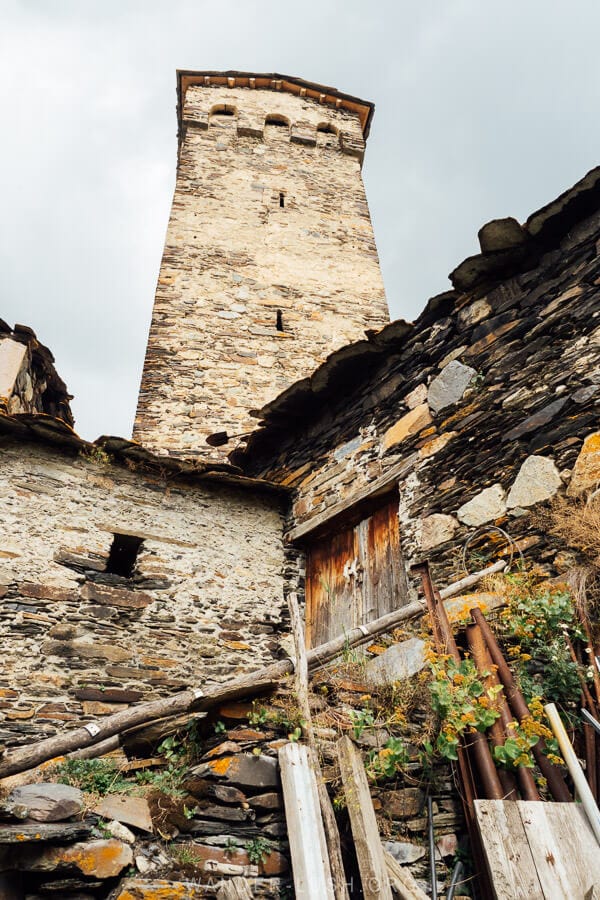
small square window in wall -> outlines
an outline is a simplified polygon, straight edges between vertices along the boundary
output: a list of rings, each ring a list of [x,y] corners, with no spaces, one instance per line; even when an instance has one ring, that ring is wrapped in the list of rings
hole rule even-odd
[[[125,577],[130,577],[133,575],[139,551],[143,542],[142,538],[128,535],[115,533],[111,547],[106,567],[106,572]]]

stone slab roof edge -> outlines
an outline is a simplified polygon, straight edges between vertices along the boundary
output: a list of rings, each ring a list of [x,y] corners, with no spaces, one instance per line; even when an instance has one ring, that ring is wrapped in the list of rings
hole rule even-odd
[[[184,94],[189,86],[195,84],[204,84],[206,79],[210,79],[212,83],[227,85],[230,79],[234,79],[237,86],[248,86],[249,79],[255,79],[256,87],[269,88],[272,82],[278,83],[280,87],[272,87],[273,90],[285,90],[295,93],[305,89],[307,96],[317,100],[324,96],[323,103],[334,103],[339,100],[341,106],[358,114],[365,140],[368,136],[375,107],[372,103],[330,87],[296,77],[275,73],[240,72],[235,70],[223,71],[177,69],[177,105],[178,133],[181,140],[182,132],[182,117]]]
[[[432,297],[413,324],[397,319],[376,332],[367,332],[366,338],[343,347],[328,356],[312,375],[293,384],[255,414],[263,426],[251,435],[245,447],[236,448],[229,456],[230,462],[241,466],[273,434],[293,422],[305,419],[310,411],[341,388],[349,390],[365,377],[370,364],[375,364],[377,358],[402,345],[408,335],[430,325],[437,319],[451,312],[458,296],[486,285],[490,287],[502,279],[534,266],[542,254],[558,243],[573,226],[600,209],[600,166],[591,170],[572,187],[529,216],[523,228],[527,239],[511,248],[466,258],[450,275],[454,289]]]
[[[4,437],[23,443],[40,443],[49,449],[64,453],[81,453],[93,459],[95,454],[106,453],[115,463],[131,468],[133,463],[147,472],[179,476],[184,480],[217,482],[244,488],[265,491],[278,494],[288,494],[287,489],[263,480],[245,476],[240,468],[228,463],[216,463],[188,458],[182,459],[157,455],[137,442],[114,436],[103,435],[93,442],[84,441],[64,420],[43,413],[11,415],[0,406],[0,440]]]

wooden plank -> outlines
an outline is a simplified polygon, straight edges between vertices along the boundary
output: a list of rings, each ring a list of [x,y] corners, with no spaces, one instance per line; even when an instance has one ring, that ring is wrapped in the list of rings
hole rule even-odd
[[[384,850],[384,856],[393,891],[402,900],[429,900],[428,896],[421,890],[409,869],[402,867],[389,852]]]
[[[242,877],[235,877],[228,881],[224,881],[219,887],[217,891],[217,900],[252,900],[253,896],[248,883],[246,879]]]
[[[305,722],[304,731],[307,739],[309,762],[314,772],[328,851],[334,893],[337,900],[349,900],[339,834],[333,806],[322,775],[314,732],[309,697],[308,665],[304,637],[304,630],[296,594],[290,593],[288,603],[296,653],[295,671],[296,689],[300,711]]]
[[[392,900],[392,893],[382,846],[366,775],[361,755],[348,737],[344,736],[337,742],[337,747],[342,779],[357,857],[364,896],[365,900]]]
[[[513,801],[485,800],[474,800],[475,816],[481,839],[496,900],[545,900],[517,803]]]
[[[295,742],[283,745],[279,752],[279,759],[295,891],[297,897],[318,898],[325,900],[335,900],[332,879],[315,778],[309,763],[307,748]]]
[[[554,900],[583,900],[591,887],[600,882],[600,852],[594,835],[581,804],[572,804],[517,801],[517,805],[545,897]]]

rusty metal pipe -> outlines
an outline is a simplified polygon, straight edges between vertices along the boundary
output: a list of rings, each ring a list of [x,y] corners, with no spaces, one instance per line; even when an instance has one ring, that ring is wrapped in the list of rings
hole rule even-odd
[[[531,715],[524,698],[517,685],[493,633],[481,610],[476,606],[471,612],[472,618],[480,627],[493,662],[497,668],[497,673],[505,689],[508,702],[514,714],[519,722]],[[541,737],[532,750],[539,768],[547,783],[554,799],[559,802],[571,802],[572,798],[562,775],[556,766],[551,763],[543,752],[545,744]]]
[[[469,735],[470,740],[469,746],[472,750],[479,774],[486,799],[504,799],[504,792],[485,736],[476,731]],[[433,585],[428,565],[425,563],[416,568],[421,575],[424,591],[428,607],[433,609],[435,618],[443,646],[459,665],[461,658],[444,605]]]
[[[500,682],[493,669],[493,663],[480,628],[476,623],[466,627],[467,639],[479,673],[489,672],[485,680],[486,687],[498,686]],[[501,768],[499,770],[499,778],[504,788],[510,787],[510,793],[507,793],[506,799],[517,800],[516,781],[519,783],[519,789],[523,800],[541,800],[532,772],[523,765],[517,768],[516,779],[513,773]],[[500,717],[490,729],[491,741],[497,746],[502,745],[509,735],[515,720],[510,713],[503,690],[501,695]]]
[[[473,624],[466,627],[467,642],[479,673],[483,678],[487,690],[499,682],[491,673],[488,662],[489,658],[481,632],[477,625]],[[498,768],[498,776],[504,792],[504,800],[517,800],[516,780],[513,774],[505,769]],[[500,716],[490,727],[488,731],[492,745],[497,746],[503,745],[506,735],[504,726],[508,724],[506,715],[502,717],[502,710],[499,710]],[[488,676],[483,675],[487,670]]]

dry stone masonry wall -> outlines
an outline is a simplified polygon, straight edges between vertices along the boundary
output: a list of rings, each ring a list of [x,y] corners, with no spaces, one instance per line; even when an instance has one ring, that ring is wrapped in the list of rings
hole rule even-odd
[[[267,409],[267,427],[249,446],[249,470],[274,477],[295,488],[290,536],[307,534],[313,525],[335,525],[335,516],[376,489],[398,483],[403,548],[408,562],[427,556],[432,559],[436,576],[444,584],[460,567],[462,545],[476,528],[503,527],[517,542],[517,547],[548,563],[556,552],[532,526],[530,510],[561,492],[576,497],[600,484],[600,353],[599,254],[600,216],[596,214],[578,225],[534,267],[501,282],[469,292],[451,292],[434,299],[413,327],[394,322],[370,343],[364,342],[338,361],[333,357],[314,380],[312,398],[296,397],[296,408],[303,409],[304,425],[298,429],[283,407]],[[356,385],[355,369],[362,371],[360,384]]]
[[[134,434],[135,438],[154,450],[172,455],[209,456],[205,436],[225,430],[234,435],[252,430],[256,424],[250,413],[308,374],[334,350],[361,337],[366,329],[380,328],[389,318],[360,167],[364,142],[358,115],[289,93],[263,89],[192,86],[187,89],[182,114],[183,131],[176,188],[157,289]],[[213,450],[213,457],[223,457],[224,451]]]
[[[123,707],[112,705],[151,699],[200,682],[215,682],[259,667],[277,654],[284,595],[284,560],[281,517],[277,498],[222,486],[191,485],[110,464],[109,458],[62,455],[34,444],[4,444],[1,451],[0,498],[3,513],[0,540],[0,614],[3,632],[3,675],[0,684],[0,744],[22,743]],[[139,546],[131,573],[123,576],[114,547],[116,534],[137,538]],[[131,548],[118,537],[121,557]]]

